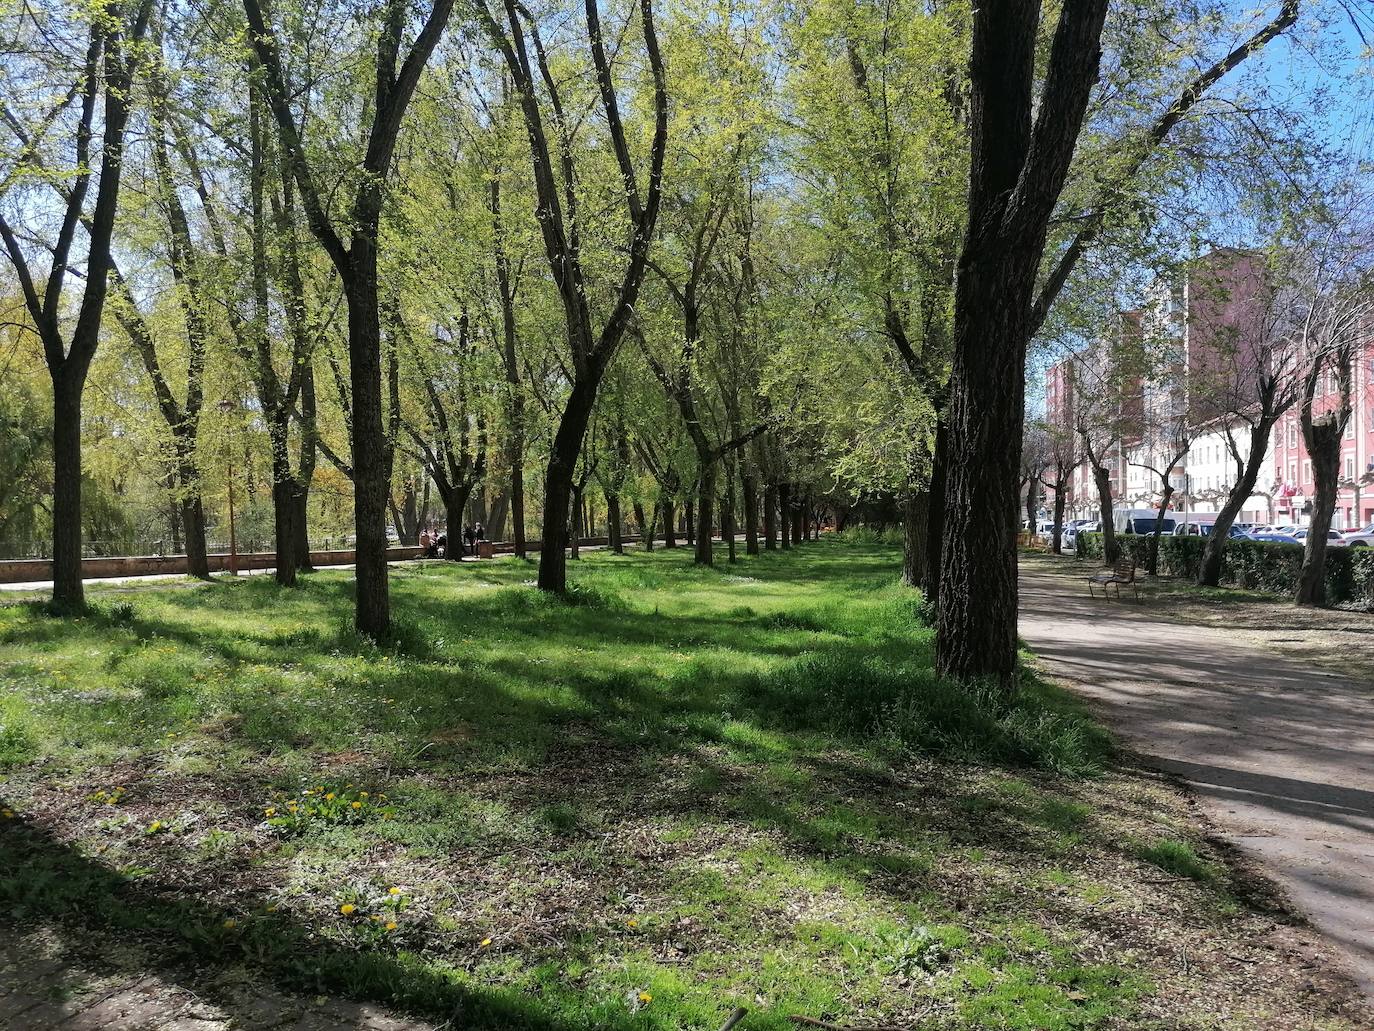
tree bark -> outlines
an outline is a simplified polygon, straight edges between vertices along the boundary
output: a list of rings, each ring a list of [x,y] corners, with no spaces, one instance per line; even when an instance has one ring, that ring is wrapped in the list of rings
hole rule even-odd
[[[924,590],[928,604],[934,611],[938,612],[942,563],[948,444],[947,415],[942,411],[937,420],[934,445],[931,458],[932,462],[927,523],[926,579]]]
[[[606,496],[607,508],[608,535],[611,551],[615,554],[624,554],[623,529],[619,494],[609,492]]]
[[[1200,586],[1218,586],[1222,569],[1223,550],[1236,517],[1254,491],[1261,465],[1268,450],[1269,437],[1275,422],[1282,414],[1281,410],[1261,417],[1251,428],[1250,448],[1241,476],[1228,495],[1206,540],[1197,580]]]
[[[1154,530],[1150,537],[1147,553],[1146,572],[1152,576],[1158,575],[1158,558],[1159,542],[1163,529],[1163,524],[1169,509],[1170,500],[1174,491],[1165,474],[1160,504],[1156,518]]]
[[[662,500],[661,505],[664,523],[664,548],[677,548],[676,529],[676,516],[674,503],[670,497],[665,495]]]
[[[1295,596],[1298,605],[1321,606],[1326,604],[1325,579],[1325,563],[1337,494],[1344,422],[1337,418],[1324,422],[1309,423],[1304,429],[1309,456],[1312,464],[1314,487],[1314,501]]]
[[[763,509],[764,549],[769,551],[778,550],[778,486],[770,482],[765,484],[763,494]]]
[[[355,621],[358,632],[383,641],[390,635],[390,613],[387,556],[386,512],[390,486],[390,451],[384,427],[381,385],[381,349],[375,242],[355,232],[351,264],[353,272],[347,285],[355,508]]]
[[[695,547],[697,538],[696,536],[697,530],[695,523],[695,514],[691,498],[689,497],[686,501],[683,507],[685,526],[684,530],[686,543],[688,546]]]
[[[562,594],[566,592],[566,565],[576,463],[585,437],[599,383],[599,377],[593,382],[586,379],[574,384],[555,435],[545,476],[544,509],[538,587],[542,590]]]
[[[712,533],[713,511],[716,501],[716,477],[717,473],[715,459],[709,456],[699,456],[697,512],[694,562],[699,565],[713,565],[713,550]]]
[[[53,463],[54,473],[52,519],[53,549],[53,608],[59,612],[78,611],[85,606],[82,573],[82,519],[81,496],[82,468],[81,445],[81,413],[85,373],[63,365],[53,376],[54,423],[53,428]]]
[[[930,514],[930,495],[928,490],[913,490],[903,504],[903,583],[909,587],[924,589],[928,579],[927,555]]]
[[[1112,496],[1109,472],[1105,467],[1093,463],[1094,484],[1098,493],[1100,522],[1105,564],[1113,565],[1119,557],[1119,548],[1114,525],[1114,501]]]
[[[1052,537],[1052,553],[1058,555],[1062,555],[1062,543],[1064,516],[1066,500],[1066,489],[1065,485],[1066,475],[1061,473],[1054,490],[1054,521]]]
[[[789,483],[784,482],[777,485],[779,521],[780,550],[790,550],[792,546],[791,533],[792,529],[790,516],[791,498],[791,488]]]
[[[745,551],[747,555],[756,556],[760,553],[759,532],[759,504],[757,479],[751,474],[746,472],[741,477],[744,513],[746,544]]]

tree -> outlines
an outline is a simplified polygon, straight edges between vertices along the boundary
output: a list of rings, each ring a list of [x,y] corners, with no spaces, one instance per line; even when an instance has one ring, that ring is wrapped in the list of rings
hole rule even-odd
[[[1286,0],[1272,20],[1189,81],[1143,132],[1126,137],[1113,175],[1104,176],[1071,224],[1076,228],[1041,281],[1039,274],[1051,218],[1064,187],[1099,70],[1107,0],[1065,0],[1046,52],[1038,48],[1039,0],[1004,0],[975,9],[970,69],[972,157],[967,230],[960,258],[955,301],[953,363],[950,380],[948,474],[937,640],[937,666],[942,674],[965,680],[990,676],[1010,691],[1016,684],[1016,550],[1009,534],[1015,515],[1016,451],[1020,447],[1026,349],[1076,265],[1128,193],[1124,187],[1135,179],[1181,120],[1224,75],[1297,21],[1298,0]],[[1035,72],[1038,62],[1046,70],[1038,91]]]
[[[1325,603],[1325,558],[1341,472],[1342,443],[1352,415],[1354,364],[1374,320],[1374,245],[1366,197],[1347,194],[1320,224],[1314,245],[1300,265],[1306,290],[1295,345],[1303,350],[1306,369],[1302,379],[1300,417],[1303,440],[1313,468],[1314,500],[1295,599],[1299,605],[1320,605]],[[1318,401],[1319,385],[1327,385],[1323,401]]]
[[[1075,431],[1062,425],[1045,424],[1043,428],[1046,448],[1046,469],[1053,471],[1053,479],[1048,478],[1042,471],[1041,478],[1045,488],[1053,493],[1053,524],[1051,542],[1051,549],[1054,554],[1062,554],[1062,544],[1065,506],[1073,472],[1082,463],[1082,456]]]
[[[587,229],[581,217],[576,152],[560,86],[551,71],[537,22],[517,0],[504,0],[505,26],[498,22],[485,0],[480,1],[477,14],[500,52],[511,77],[527,129],[536,196],[536,213],[549,270],[561,303],[568,352],[571,358],[569,391],[553,439],[544,481],[544,510],[538,588],[565,594],[568,523],[577,465],[601,381],[628,328],[645,274],[647,257],[662,200],[662,179],[667,137],[668,109],[666,74],[658,46],[650,0],[639,0],[641,31],[653,81],[653,137],[650,150],[648,185],[643,195],[622,119],[596,0],[585,0],[584,10],[589,49],[606,132],[616,159],[629,238],[622,246],[627,257],[599,332],[594,327],[594,307],[583,257],[583,237]],[[550,140],[535,75],[542,84],[555,136]]]
[[[299,190],[310,228],[342,279],[347,306],[353,479],[355,490],[356,568],[355,624],[359,632],[381,639],[390,634],[390,610],[387,571],[386,503],[390,492],[392,453],[383,421],[381,336],[378,279],[378,244],[385,185],[404,115],[426,64],[445,28],[454,0],[434,0],[413,42],[402,59],[402,36],[410,8],[404,0],[386,0],[379,8],[370,124],[364,129],[365,151],[345,220],[330,215],[291,103],[298,93],[288,81],[274,29],[269,28],[260,0],[243,0],[251,42],[287,164]]]
[[[21,159],[37,165],[40,140],[78,98],[81,104],[73,128],[74,147],[70,185],[63,185],[59,226],[51,242],[44,245],[51,257],[46,279],[39,283],[12,224],[0,214],[0,235],[17,276],[30,317],[42,343],[53,391],[53,607],[66,610],[84,609],[82,561],[82,398],[89,369],[98,345],[111,268],[111,246],[120,188],[133,77],[151,12],[151,0],[142,0],[130,9],[114,3],[92,11],[84,57],[77,77],[56,100],[36,132],[23,131]],[[74,325],[64,329],[64,292],[75,261],[73,247],[82,228],[87,236],[83,285]],[[97,108],[101,109],[98,176],[91,156],[97,125]],[[86,204],[94,177],[96,197],[88,212]],[[20,123],[11,116],[6,119],[12,127]]]

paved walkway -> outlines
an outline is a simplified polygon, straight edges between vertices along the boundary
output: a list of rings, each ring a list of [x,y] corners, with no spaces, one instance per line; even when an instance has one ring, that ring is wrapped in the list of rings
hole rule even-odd
[[[1150,602],[1090,600],[1085,581],[1087,564],[1036,557],[1022,561],[1020,633],[1054,675],[1093,700],[1120,736],[1157,766],[1187,781],[1226,838],[1260,859],[1298,907],[1339,947],[1364,990],[1374,995],[1374,685],[1307,668],[1228,632],[1168,620]]]

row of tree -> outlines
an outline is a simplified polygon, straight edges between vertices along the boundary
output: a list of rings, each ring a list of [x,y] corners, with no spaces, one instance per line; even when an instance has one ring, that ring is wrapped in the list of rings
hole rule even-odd
[[[380,638],[388,633],[387,519],[409,534],[433,495],[455,531],[473,497],[510,518],[517,553],[538,525],[541,589],[567,590],[566,556],[596,505],[613,537],[627,524],[673,530],[679,504],[690,504],[697,561],[712,562],[712,531],[758,530],[863,496],[902,500],[907,576],[938,604],[938,663],[947,675],[1015,683],[1015,537],[1027,359],[1034,339],[1063,335],[1105,276],[1178,252],[1163,215],[1196,211],[1198,176],[1273,168],[1279,182],[1311,155],[1289,105],[1238,104],[1242,83],[1268,100],[1269,77],[1242,67],[1299,22],[1299,0],[1246,16],[1159,0],[1068,0],[1043,16],[1039,0],[840,2],[793,6],[718,0],[551,3],[380,0],[377,4],[47,0],[8,13],[3,122],[15,145],[0,172],[0,235],[14,275],[5,292],[13,377],[2,387],[9,412],[49,395],[52,416],[14,465],[53,462],[51,495],[5,499],[1,519],[39,503],[51,532],[56,605],[80,606],[83,502],[100,481],[128,497],[139,474],[171,500],[192,569],[204,575],[212,471],[237,454],[269,483],[280,581],[309,566],[309,525],[346,494],[357,548],[357,628]]]

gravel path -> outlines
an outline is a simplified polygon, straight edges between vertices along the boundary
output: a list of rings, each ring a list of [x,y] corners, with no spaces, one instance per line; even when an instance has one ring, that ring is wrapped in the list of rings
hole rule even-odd
[[[1249,636],[1175,620],[1143,591],[1141,602],[1091,600],[1086,585],[1087,566],[1041,557],[1022,558],[1020,633],[1052,675],[1090,698],[1124,741],[1159,767],[1188,783],[1226,839],[1259,859],[1300,910],[1338,947],[1363,990],[1374,996],[1374,684],[1283,658]]]

